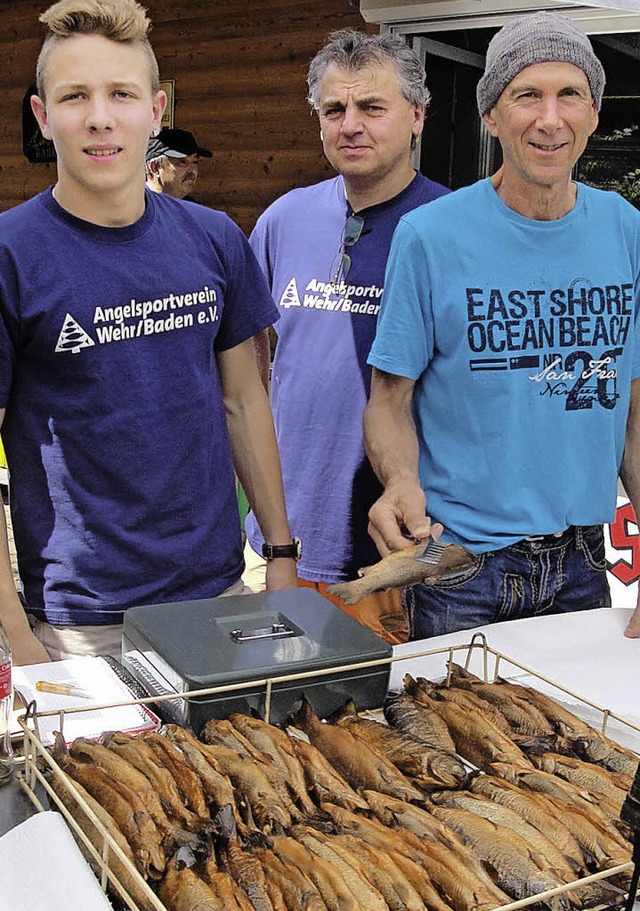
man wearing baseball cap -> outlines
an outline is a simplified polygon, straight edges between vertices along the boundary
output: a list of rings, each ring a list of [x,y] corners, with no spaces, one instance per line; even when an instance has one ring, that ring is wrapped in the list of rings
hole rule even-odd
[[[405,215],[396,230],[390,254],[377,333],[369,360],[374,368],[370,401],[364,418],[368,456],[386,491],[370,511],[370,531],[382,554],[406,545],[406,533],[425,542],[430,533],[466,546],[478,559],[464,575],[412,590],[412,636],[421,638],[509,619],[609,606],[602,525],[614,519],[618,473],[640,516],[640,213],[620,196],[573,181],[572,170],[597,125],[606,74],[587,37],[564,16],[538,12],[509,21],[491,40],[477,91],[478,110],[486,128],[500,143],[504,162],[496,174]],[[640,608],[636,611],[625,635],[640,635]]]
[[[189,199],[198,175],[198,165],[200,157],[212,158],[212,152],[208,149],[199,146],[193,133],[180,129],[163,129],[149,141],[146,157],[146,168],[147,186],[153,191],[166,194],[179,199]]]

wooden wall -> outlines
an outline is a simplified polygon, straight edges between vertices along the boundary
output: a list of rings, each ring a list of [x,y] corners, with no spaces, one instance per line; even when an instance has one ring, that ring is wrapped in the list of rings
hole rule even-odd
[[[161,79],[176,79],[174,126],[194,131],[200,144],[215,151],[213,160],[202,159],[199,179],[194,194],[200,202],[226,211],[248,233],[264,208],[276,197],[291,188],[315,182],[333,173],[322,154],[317,122],[306,101],[306,73],[309,61],[331,30],[343,27],[368,28],[357,10],[346,0],[142,0],[154,23],[151,38],[159,62]],[[24,201],[55,181],[55,163],[29,163],[22,153],[22,98],[34,79],[35,63],[43,35],[37,16],[50,5],[46,0],[0,0],[0,53],[1,69],[0,138],[0,211]]]

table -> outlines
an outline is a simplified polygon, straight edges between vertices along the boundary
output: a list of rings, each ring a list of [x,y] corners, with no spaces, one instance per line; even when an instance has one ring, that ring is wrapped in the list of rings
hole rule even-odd
[[[398,689],[405,673],[428,676],[442,671],[443,657],[422,657],[419,653],[468,643],[475,632],[484,634],[490,647],[514,659],[602,706],[640,725],[640,640],[624,639],[623,631],[631,614],[631,608],[614,608],[587,612],[511,621],[394,647],[390,689]],[[37,811],[18,785],[13,782],[0,790],[0,835]],[[635,741],[627,744],[640,751],[640,734]],[[640,901],[635,908],[640,911]]]
[[[9,783],[0,788],[0,837],[12,828],[31,816],[38,811],[33,803],[13,778]]]

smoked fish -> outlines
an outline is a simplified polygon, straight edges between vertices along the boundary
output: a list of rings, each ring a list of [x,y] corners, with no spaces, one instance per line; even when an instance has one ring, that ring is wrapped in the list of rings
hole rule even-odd
[[[281,893],[288,911],[327,911],[326,905],[320,893],[311,880],[294,865],[286,864],[268,848],[256,848],[253,853],[262,865],[269,892],[269,883],[273,883]]]
[[[355,897],[361,911],[389,911],[388,906],[380,892],[370,882],[358,861],[344,848],[333,843],[333,839],[308,826],[296,825],[291,829],[291,836],[302,843],[313,854],[325,859],[339,870]]]
[[[640,760],[638,755],[616,743],[550,697],[534,688],[520,684],[514,684],[498,677],[493,686],[500,687],[503,691],[525,699],[543,714],[561,738],[554,748],[559,752],[566,752],[562,745],[564,739],[567,749],[571,748],[579,752],[582,758],[602,765],[612,770],[634,776]],[[482,680],[464,670],[465,677],[471,683]],[[456,676],[452,677],[459,685],[461,677],[460,671],[456,669]]]
[[[151,747],[157,757],[158,763],[166,768],[172,776],[187,808],[200,817],[207,817],[209,812],[202,784],[198,776],[189,765],[183,753],[167,738],[155,732],[147,732],[140,735],[141,739]]]
[[[62,778],[54,774],[51,779],[50,784],[55,793],[76,821],[100,856],[103,852],[103,841],[102,834],[89,817],[81,808]],[[95,815],[115,843],[134,867],[136,866],[134,855],[128,842],[120,830],[115,820],[87,790],[79,782],[74,781],[73,786]],[[111,850],[109,861],[110,867],[118,881],[140,907],[141,911],[155,911],[149,899],[140,887],[137,877],[134,877],[115,852]],[[80,849],[97,876],[101,876],[102,868],[82,839],[74,834]],[[109,893],[119,895],[114,886],[109,885]]]
[[[407,691],[389,693],[384,701],[383,708],[384,715],[392,729],[396,729],[415,738],[428,746],[442,749],[448,752],[455,753],[456,749],[454,741],[445,722],[435,711],[425,704],[417,702]]]
[[[514,832],[466,810],[434,807],[432,811],[437,818],[455,831],[474,852],[495,874],[498,886],[517,901],[565,885],[559,877],[544,867],[544,862],[530,847],[526,841]],[[553,911],[568,911],[577,904],[567,893],[546,898],[543,905]]]
[[[165,856],[162,847],[162,835],[137,794],[102,768],[91,763],[78,761],[70,756],[60,735],[57,735],[52,752],[53,757],[63,771],[87,790],[115,821],[116,825],[131,847],[137,868],[144,877],[156,879],[160,878],[165,868]]]
[[[470,713],[456,703],[443,701],[431,698],[408,673],[404,679],[405,688],[411,697],[437,714],[444,721],[455,744],[457,753],[479,768],[487,770],[493,762],[506,762],[526,768],[533,768],[530,761],[516,744],[486,717]]]
[[[466,710],[486,716],[500,730],[507,736],[511,736],[512,729],[505,717],[497,707],[476,695],[471,689],[463,689],[453,686],[447,686],[443,684],[436,684],[421,677],[417,677],[416,682],[424,692],[433,698],[456,703]]]
[[[169,911],[226,911],[225,907],[219,900],[208,885],[190,868],[181,864],[176,853],[167,866],[167,870],[163,879],[158,888],[158,895]]]
[[[309,879],[313,882],[322,896],[328,911],[359,911],[359,907],[355,897],[340,871],[325,859],[317,855],[312,854],[306,846],[290,836],[274,836],[272,850],[288,866],[295,866]]]
[[[337,770],[355,788],[371,788],[405,800],[422,800],[423,795],[397,768],[393,763],[371,749],[366,742],[345,728],[320,721],[307,699],[303,696],[301,708],[293,715],[293,722],[307,734],[312,744],[317,747]]]
[[[197,832],[206,832],[210,826],[210,818],[208,812],[205,820],[186,808],[183,802],[175,781],[167,768],[160,764],[157,756],[149,744],[143,740],[121,732],[107,732],[99,739],[107,748],[125,759],[147,777],[158,794],[167,814],[187,829]]]
[[[365,791],[364,795],[379,821],[392,829],[396,829],[401,836],[418,854],[420,863],[426,870],[431,880],[445,896],[455,911],[489,911],[509,902],[509,896],[494,883],[476,856],[450,828],[425,809],[405,803],[375,792]]]
[[[304,771],[306,784],[309,790],[315,797],[318,803],[328,800],[340,806],[350,809],[368,810],[368,804],[334,768],[320,751],[310,743],[296,736],[291,737],[295,752],[300,761]]]
[[[587,871],[582,850],[569,828],[539,799],[539,795],[519,787],[505,780],[492,775],[482,774],[475,777],[470,783],[469,788],[474,793],[482,795],[513,810],[542,833],[550,835],[555,843],[572,865],[576,874],[586,875]]]
[[[171,852],[181,845],[189,844],[195,849],[199,844],[199,837],[183,828],[167,816],[158,793],[146,777],[126,760],[101,744],[90,741],[84,738],[76,738],[70,748],[71,756],[85,762],[94,763],[102,768],[138,795],[164,838],[163,844],[166,851]]]
[[[236,729],[263,754],[269,757],[275,765],[279,767],[282,773],[294,799],[306,814],[315,814],[316,808],[306,788],[304,770],[289,736],[281,729],[260,719],[254,718],[240,714],[232,714],[229,720]]]
[[[592,795],[604,794],[615,808],[615,817],[619,817],[620,810],[633,781],[630,777],[619,773],[615,773],[601,767],[596,764],[555,753],[548,752],[538,756],[531,756],[533,764],[539,769],[553,774],[565,779],[578,787],[589,791]]]
[[[341,598],[347,606],[354,604],[364,597],[375,592],[401,588],[419,583],[434,584],[446,576],[466,570],[475,564],[476,558],[460,544],[446,544],[438,563],[434,564],[422,562],[417,558],[425,551],[425,541],[391,553],[372,566],[364,567],[359,570],[359,578],[351,581],[335,584],[328,587],[327,592]]]
[[[453,752],[429,747],[414,738],[386,725],[357,715],[354,700],[350,700],[328,720],[348,729],[367,742],[372,749],[385,756],[403,773],[416,782],[423,790],[463,787],[467,779],[468,772],[461,760]]]

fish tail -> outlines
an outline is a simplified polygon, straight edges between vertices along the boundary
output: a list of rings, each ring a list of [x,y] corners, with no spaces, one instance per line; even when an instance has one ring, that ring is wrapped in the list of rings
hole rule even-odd
[[[357,715],[357,711],[355,702],[353,698],[349,698],[346,702],[327,718],[327,722],[334,724],[343,718]]]
[[[448,661],[447,664],[451,677],[451,681],[456,680],[456,682],[464,681],[470,683],[482,683],[483,681],[478,677],[460,665],[452,661]]]
[[[52,757],[61,767],[69,756],[69,752],[63,737],[59,731],[54,731],[54,743],[51,749],[51,753]]]
[[[213,818],[214,825],[221,837],[228,839],[237,837],[237,828],[233,808],[231,804],[224,804],[218,811]]]
[[[310,703],[304,694],[302,694],[300,708],[290,715],[290,723],[305,731],[307,731],[312,725],[316,717],[312,707]]]

